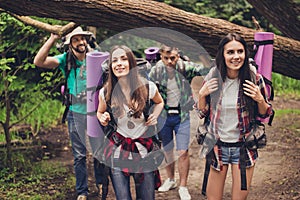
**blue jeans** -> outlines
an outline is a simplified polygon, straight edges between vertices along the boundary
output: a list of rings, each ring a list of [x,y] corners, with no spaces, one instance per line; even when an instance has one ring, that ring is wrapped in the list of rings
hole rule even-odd
[[[136,198],[138,200],[154,200],[155,198],[155,181],[154,172],[146,172],[148,173],[144,173],[144,180],[140,183],[139,177],[137,173],[132,173],[133,178],[135,182]],[[116,168],[115,168],[111,170],[111,178],[116,197],[117,200],[132,200],[132,198],[130,190],[130,176],[126,176],[120,169]]]
[[[190,120],[188,117],[185,121],[181,122],[181,120],[180,115],[172,115],[165,118],[159,117],[158,122],[158,128],[160,131],[160,135],[163,145],[164,150],[167,151],[174,149],[174,134],[175,132],[176,142],[176,150],[188,150],[190,139]]]
[[[68,118],[68,125],[69,135],[71,142],[74,159],[74,165],[76,181],[76,190],[78,195],[88,195],[88,183],[87,178],[88,176],[86,164],[86,122],[87,118],[86,115],[73,112],[69,110],[67,120]],[[94,171],[95,175],[96,183],[99,184],[103,182],[103,178],[104,176],[100,167],[94,159]]]

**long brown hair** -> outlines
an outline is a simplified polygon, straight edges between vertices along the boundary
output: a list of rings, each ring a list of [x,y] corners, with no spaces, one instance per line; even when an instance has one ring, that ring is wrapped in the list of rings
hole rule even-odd
[[[136,118],[140,117],[146,104],[146,102],[148,95],[147,87],[143,82],[141,77],[139,74],[137,65],[135,57],[131,49],[126,46],[122,45],[121,46],[117,45],[112,48],[110,52],[108,78],[104,86],[106,92],[105,96],[106,102],[111,102],[112,110],[115,110],[114,114],[119,117],[124,111],[123,104],[127,101],[123,101],[126,99],[124,95],[118,82],[118,78],[115,75],[112,70],[112,54],[115,50],[120,49],[124,50],[128,59],[129,65],[129,73],[127,76],[127,81],[130,87],[131,94],[130,95],[131,102],[128,105],[134,112],[133,116]]]
[[[245,52],[245,59],[243,64],[239,71],[238,78],[240,82],[240,90],[245,80],[249,80],[256,84],[255,76],[256,78],[256,76],[252,70],[250,70],[249,57],[249,52],[246,41],[239,35],[235,33],[229,33],[219,42],[218,49],[216,56],[216,65],[218,70],[217,70],[221,77],[223,83],[225,81],[227,74],[227,67],[225,63],[224,52],[224,46],[229,42],[234,40],[239,42],[243,45]],[[247,96],[242,92],[241,95],[242,101],[244,101],[246,105],[247,110],[249,113],[250,119],[254,118],[256,114],[256,105],[255,101],[251,98]]]

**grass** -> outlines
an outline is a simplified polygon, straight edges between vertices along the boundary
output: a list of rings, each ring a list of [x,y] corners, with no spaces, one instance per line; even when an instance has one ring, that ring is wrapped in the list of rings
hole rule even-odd
[[[10,129],[11,140],[20,139],[19,135],[24,133],[27,137],[31,134],[36,136],[42,127],[44,128],[48,128],[52,126],[56,126],[61,119],[65,108],[60,101],[56,100],[49,99],[40,103],[36,110],[30,115],[21,122],[17,124]],[[28,111],[32,109],[32,103],[28,102],[24,102],[18,109],[18,113],[19,117],[24,116],[28,113]],[[0,130],[0,143],[6,142],[4,132],[1,125]],[[5,121],[5,114],[4,116],[5,110],[0,110],[0,121]],[[18,120],[18,116],[11,115],[11,124]],[[22,126],[28,128],[22,128]]]
[[[0,199],[23,200],[34,200],[45,199],[49,200],[60,199],[64,199],[65,195],[68,191],[72,190],[75,184],[73,177],[74,175],[68,172],[66,168],[62,164],[58,162],[48,162],[44,161],[31,163],[30,164],[26,161],[27,166],[23,169],[14,167],[13,172],[5,168],[0,171]]]
[[[272,82],[275,94],[275,99],[276,97],[276,96],[280,96],[297,99],[300,99],[300,80],[295,79],[275,73],[272,73]]]
[[[38,162],[30,160],[35,158],[36,152],[29,152],[31,150],[13,151],[13,168],[10,169],[3,165],[5,163],[6,155],[5,148],[0,149],[0,199],[21,200],[44,200],[65,199],[65,195],[74,189],[75,184],[74,175],[64,166],[60,163],[53,161],[42,160]],[[40,105],[24,122],[20,123],[20,128],[24,124],[31,129],[26,128],[26,130],[21,129],[17,126],[11,129],[10,135],[12,140],[15,140],[26,141],[20,138],[20,132],[28,136],[30,134],[34,135],[38,133],[41,127],[45,128],[55,126],[61,118],[64,107],[62,107],[61,102],[56,100],[47,100],[40,103]],[[26,114],[32,107],[29,102],[24,102],[19,109],[19,113],[22,115]],[[0,142],[5,142],[5,137],[0,127],[1,134],[0,135]],[[30,138],[26,136],[26,140],[30,140]],[[0,117],[3,119],[4,115]],[[14,120],[15,116],[11,118]]]
[[[291,114],[300,115],[300,109],[279,109],[281,110],[276,110],[276,117],[282,117],[280,116]]]

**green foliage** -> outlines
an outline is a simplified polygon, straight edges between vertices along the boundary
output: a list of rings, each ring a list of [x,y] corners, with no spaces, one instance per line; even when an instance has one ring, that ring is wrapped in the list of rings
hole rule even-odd
[[[8,127],[12,124],[27,121],[25,122],[30,124],[34,132],[38,131],[41,125],[49,126],[49,125],[53,124],[53,120],[57,120],[58,116],[62,113],[62,106],[57,102],[49,101],[44,99],[58,98],[59,92],[59,85],[61,84],[62,76],[60,75],[58,70],[53,71],[36,68],[33,63],[33,58],[45,40],[45,35],[50,35],[48,33],[24,24],[6,13],[0,12],[0,20],[1,24],[0,29],[0,49],[1,53],[0,64],[0,72],[2,75],[0,79],[0,114],[0,121]],[[59,21],[50,19],[41,19],[39,20],[52,24],[50,23],[60,24]],[[50,53],[55,54],[60,53],[54,48],[52,48]],[[8,109],[9,115],[6,115],[6,109]],[[44,117],[47,112],[48,118]],[[26,119],[27,115],[31,118]],[[8,119],[9,124],[5,123]],[[34,109],[37,109],[34,113]],[[46,109],[52,109],[50,111]]]
[[[252,16],[254,16],[259,22],[262,28],[266,31],[276,32],[274,33],[279,34],[281,33],[276,29],[261,15],[245,0],[217,0],[219,1],[211,0],[157,0],[155,1],[163,2],[170,5],[186,11],[210,17],[215,18],[223,19],[238,25],[244,26],[250,28],[255,28],[252,22]]]
[[[26,115],[33,110],[33,111],[27,118],[19,123],[30,126],[30,133],[32,133],[35,137],[39,131],[42,127],[47,128],[54,126],[58,124],[64,111],[64,107],[59,100],[51,99],[43,100],[43,94],[39,91],[35,91],[29,99],[26,97],[22,97],[23,99],[27,99],[29,100],[24,102],[18,106],[18,111],[16,115],[12,115],[11,122],[13,123],[21,118]],[[3,110],[0,109],[0,121],[3,121],[5,117]],[[4,134],[0,134],[0,142],[4,142]],[[12,134],[13,139],[15,139],[14,134]],[[34,107],[33,106],[34,104],[38,104]],[[32,100],[36,100],[33,103]],[[19,131],[16,129],[16,133]]]
[[[276,110],[276,117],[280,117],[282,116],[291,114],[300,115],[300,109],[285,109],[281,110]]]
[[[40,30],[26,25],[5,13],[0,13],[0,20],[2,25],[0,29],[0,37],[1,41],[0,45],[0,49],[3,61],[1,61],[1,67],[4,61],[11,68],[1,68],[1,71],[6,70],[9,76],[13,74],[16,76],[18,76],[23,79],[30,83],[38,83],[41,79],[40,74],[42,70],[37,70],[33,63],[33,59],[37,52],[41,46],[45,41],[45,36],[50,34]],[[59,53],[54,47],[50,53],[53,54]],[[54,21],[50,19],[46,20],[45,19],[41,21],[49,22]]]
[[[24,123],[29,124],[31,128],[32,133],[35,135],[38,133],[41,127],[48,128],[51,126],[59,124],[58,123],[58,119],[60,119],[63,113],[64,109],[64,107],[60,101],[50,99],[45,101],[41,101],[38,107],[34,110],[32,114],[24,120]],[[22,116],[26,115],[29,110],[32,109],[32,104],[29,102],[24,102],[20,110],[19,115]],[[40,92],[36,92],[35,96],[38,96]]]
[[[295,79],[276,73],[272,73],[272,82],[275,93],[275,97],[277,95],[287,96],[285,97],[294,98],[300,98],[300,80]]]

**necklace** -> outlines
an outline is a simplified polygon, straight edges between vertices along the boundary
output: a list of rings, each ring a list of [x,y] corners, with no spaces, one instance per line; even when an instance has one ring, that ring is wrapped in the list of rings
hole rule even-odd
[[[135,128],[135,124],[131,121],[132,116],[133,118],[134,112],[132,109],[129,109],[128,113],[127,111],[127,116],[128,120],[127,125],[128,129],[134,129]]]

